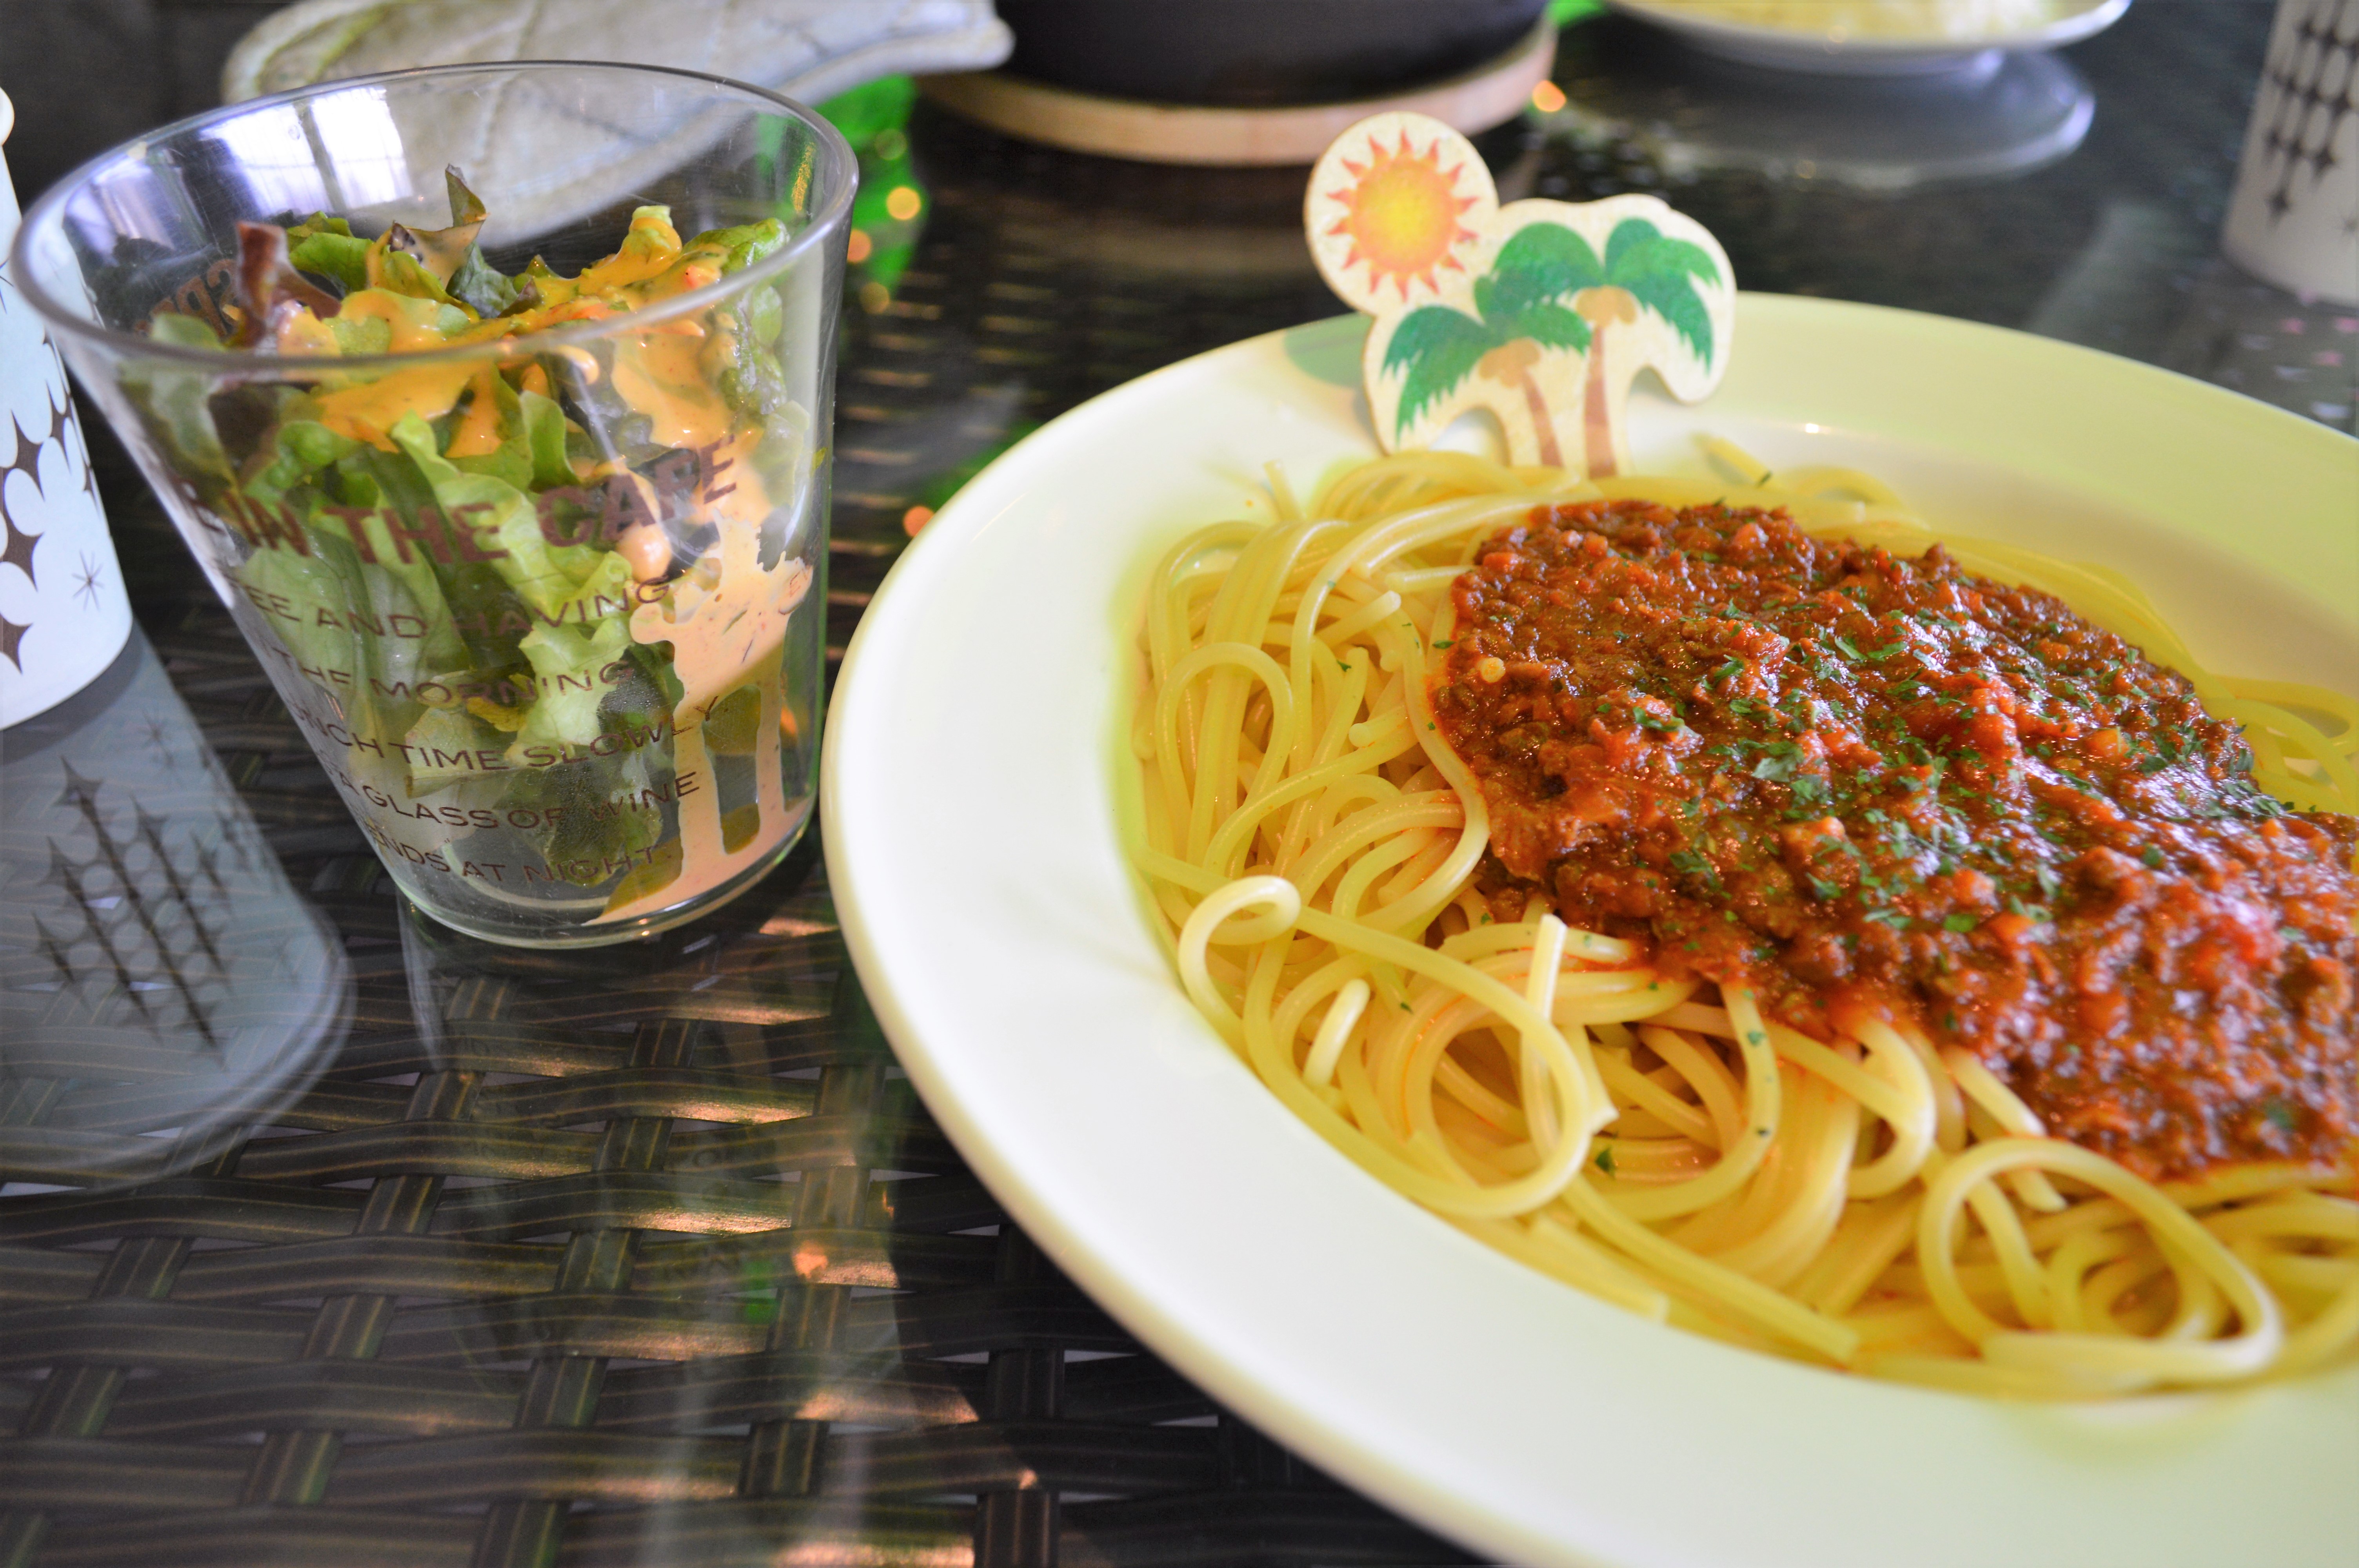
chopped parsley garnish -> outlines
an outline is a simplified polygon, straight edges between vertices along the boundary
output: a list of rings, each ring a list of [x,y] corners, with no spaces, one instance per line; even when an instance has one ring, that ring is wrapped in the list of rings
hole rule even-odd
[[[1692,849],[1674,851],[1669,858],[1669,865],[1680,874],[1702,881],[1717,897],[1722,893],[1722,887],[1716,869],[1711,860]]]
[[[1796,770],[1807,761],[1800,748],[1790,741],[1760,742],[1765,754],[1752,770],[1752,777],[1767,781],[1791,783]]]

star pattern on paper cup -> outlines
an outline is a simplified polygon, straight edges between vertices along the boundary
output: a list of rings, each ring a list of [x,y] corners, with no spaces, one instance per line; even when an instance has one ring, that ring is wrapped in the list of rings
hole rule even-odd
[[[6,319],[0,319],[0,707],[12,719],[52,703],[97,674],[118,648],[129,618],[102,506],[63,364],[28,311],[14,299],[5,277],[0,277],[0,297],[7,297]]]
[[[33,553],[42,535],[24,529],[10,510],[6,499],[9,477],[21,472],[32,484],[36,493],[47,498],[39,473],[40,455],[48,441],[27,433],[21,422],[11,417],[16,436],[15,455],[9,463],[0,466],[0,564],[16,566],[38,585]]]
[[[2273,222],[2281,220],[2296,203],[2296,183],[2305,167],[2310,170],[2305,186],[2313,188],[2342,162],[2334,147],[2346,116],[2359,115],[2359,0],[2311,0],[2284,47],[2269,61],[2264,73],[2262,112],[2267,126],[2264,144],[2274,162],[2275,178],[2266,202]]]
[[[73,595],[93,611],[99,606],[99,590],[104,580],[104,566],[86,551],[81,554],[74,575]]]

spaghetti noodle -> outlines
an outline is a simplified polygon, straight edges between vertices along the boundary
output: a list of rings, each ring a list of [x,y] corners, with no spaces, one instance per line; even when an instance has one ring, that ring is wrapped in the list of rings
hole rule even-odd
[[[1339,1150],[1397,1190],[1511,1257],[1627,1309],[1731,1341],[1888,1378],[2021,1397],[2080,1398],[2297,1374],[2359,1346],[2359,1217],[2348,1147],[2300,1160],[2237,1160],[2158,1180],[2057,1135],[1975,1053],[1937,1044],[1905,1016],[1850,1009],[1810,1033],[1779,1020],[1755,988],[1662,962],[1646,940],[1567,925],[1540,887],[1508,911],[1495,874],[1478,888],[1495,827],[1480,783],[1443,738],[1432,697],[1456,583],[1491,537],[1544,506],[1612,500],[1785,508],[1805,530],[1920,555],[1933,540],[1875,481],[1843,470],[1767,475],[1739,451],[1714,451],[1745,483],[1627,479],[1586,482],[1451,453],[1402,454],[1343,475],[1305,515],[1276,472],[1277,524],[1219,524],[1173,548],[1154,573],[1143,639],[1146,682],[1133,737],[1144,776],[1144,839],[1134,847],[1190,998],[1274,1093]],[[1967,571],[2046,591],[2188,677],[2211,714],[2243,725],[2261,788],[2299,811],[2359,812],[2359,705],[2335,694],[2204,673],[2137,591],[2114,574],[1991,544],[1942,540]]]

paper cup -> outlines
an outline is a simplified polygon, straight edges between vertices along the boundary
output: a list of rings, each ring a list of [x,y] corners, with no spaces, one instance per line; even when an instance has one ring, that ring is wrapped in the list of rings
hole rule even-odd
[[[2248,129],[2223,238],[2228,258],[2254,275],[2300,295],[2359,304],[2359,0],[2279,0],[2261,83]]]
[[[33,308],[21,297],[5,262],[20,216],[4,158],[0,157],[0,729],[39,714],[86,686],[115,658],[131,629],[130,611],[61,362]],[[0,145],[13,126],[13,108],[0,93]]]

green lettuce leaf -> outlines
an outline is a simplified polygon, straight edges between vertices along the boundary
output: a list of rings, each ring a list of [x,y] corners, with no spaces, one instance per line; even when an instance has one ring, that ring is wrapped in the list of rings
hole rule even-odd
[[[299,236],[300,229],[288,231],[289,260],[300,270],[322,276],[341,286],[347,294],[368,287],[366,266],[369,242],[344,232],[319,232]]]
[[[723,274],[736,272],[778,251],[785,243],[788,236],[783,223],[774,217],[745,225],[706,231],[694,236],[683,246],[682,255],[720,254]]]
[[[454,765],[437,765],[433,759],[501,748],[506,738],[473,717],[460,706],[428,708],[406,733],[405,741],[411,749],[408,764],[412,797],[430,794],[451,785],[479,782],[485,776],[478,770]]]
[[[382,354],[391,351],[391,323],[380,317],[364,317],[339,314],[327,323],[341,353],[348,358]]]
[[[128,361],[123,377],[126,391],[148,416],[151,427],[162,442],[181,460],[177,466],[184,475],[230,481],[234,470],[223,449],[209,404],[213,380],[207,372],[168,369],[160,362],[144,367]],[[151,340],[176,347],[221,350],[224,343],[208,324],[197,318],[161,310],[151,319]]]
[[[656,783],[647,752],[592,759],[560,768],[532,770],[514,774],[503,802],[510,807],[527,807],[541,812],[543,825],[524,834],[551,869],[563,875],[566,869],[586,860],[597,869],[579,880],[579,885],[595,886],[612,879],[605,867],[617,866],[636,852],[654,847],[662,833],[661,813],[617,806],[617,797],[635,794]]]
[[[387,679],[414,681],[420,668],[448,668],[466,658],[433,564],[419,554],[404,560],[381,517],[343,517],[327,509],[335,503],[336,470],[375,451],[312,420],[295,418],[279,425],[272,448],[277,457],[247,481],[244,490],[255,500],[299,517],[315,549],[326,539],[339,542],[350,557],[364,596],[353,608],[366,610],[379,624],[393,625],[386,617],[400,613],[424,628],[422,636],[387,635],[378,660]],[[355,523],[366,532],[364,541],[353,538]]]
[[[552,546],[543,536],[531,496],[492,474],[468,473],[439,452],[432,427],[413,413],[397,422],[388,433],[429,487],[447,518],[472,528],[478,541],[505,552],[490,563],[546,622],[582,622],[618,612],[629,600],[630,573],[619,556],[591,545]]]
[[[401,296],[437,301],[457,311],[458,305],[442,281],[411,254],[389,248],[382,237],[370,244],[369,251],[376,257],[377,287]],[[473,319],[462,315],[461,329]]]
[[[511,746],[511,756],[521,763],[530,745],[588,745],[603,733],[600,708],[608,688],[600,673],[624,656],[630,643],[624,619],[615,615],[586,627],[537,625],[518,642],[531,665],[538,693]]]
[[[358,674],[368,665],[362,640],[340,619],[367,605],[367,594],[353,579],[358,573],[339,570],[339,563],[317,549],[310,555],[281,547],[255,550],[237,569],[239,579],[263,599],[275,594],[299,607],[324,607],[341,620],[337,625],[326,624],[319,614],[268,618],[272,632],[298,660],[313,668]]]
[[[561,407],[552,399],[527,390],[519,396],[520,412],[532,466],[531,481],[535,488],[542,490],[573,485],[577,481],[569,452],[569,427]]]
[[[334,696],[356,741],[381,748],[379,755],[398,756],[389,746],[412,726],[423,706],[408,695],[425,676],[419,639],[371,633],[366,626],[386,623],[392,614],[420,615],[419,608],[404,586],[389,573],[364,565],[346,540],[313,531],[310,535],[310,554],[279,546],[257,550],[237,568],[237,576],[260,597],[277,595],[297,609],[291,616],[270,616],[270,628],[300,665],[319,674],[306,676]]]
[[[518,283],[489,265],[479,246],[471,244],[448,283],[447,293],[487,319],[506,313],[516,305],[521,292]]]

